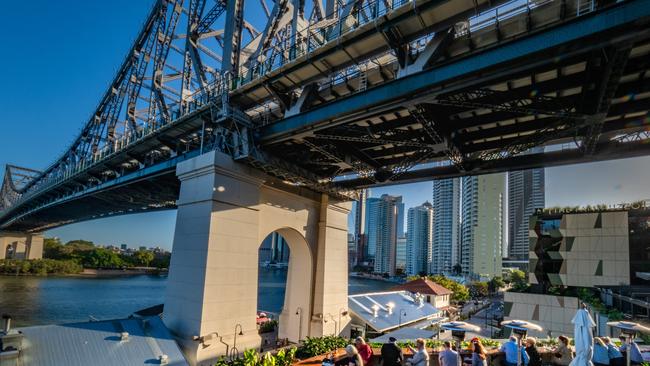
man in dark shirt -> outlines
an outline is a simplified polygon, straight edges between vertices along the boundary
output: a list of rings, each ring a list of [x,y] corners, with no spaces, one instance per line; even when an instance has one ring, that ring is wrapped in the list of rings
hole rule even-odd
[[[383,366],[400,366],[403,359],[402,349],[396,344],[396,340],[394,337],[390,337],[389,342],[382,345],[381,351],[381,355],[383,363]]]

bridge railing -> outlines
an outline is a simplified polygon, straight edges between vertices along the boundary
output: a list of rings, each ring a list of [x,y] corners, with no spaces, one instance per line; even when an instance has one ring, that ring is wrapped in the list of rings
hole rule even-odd
[[[260,77],[314,51],[330,42],[335,41],[343,35],[352,31],[398,8],[413,2],[413,0],[395,0],[387,2],[380,0],[373,0],[364,3],[361,7],[354,9],[347,9],[347,7],[339,7],[335,23],[330,22],[326,19],[309,25],[295,33],[295,42],[293,42],[294,35],[290,34],[285,35],[279,42],[286,47],[279,47],[275,46],[262,50],[258,58],[241,67],[234,81],[234,88],[242,86],[256,80]]]

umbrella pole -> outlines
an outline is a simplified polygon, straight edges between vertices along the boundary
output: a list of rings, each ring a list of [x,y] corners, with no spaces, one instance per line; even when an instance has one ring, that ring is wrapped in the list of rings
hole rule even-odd
[[[520,334],[517,338],[517,364],[518,366],[522,366],[521,344],[522,337]]]
[[[627,366],[631,366],[631,350],[632,336],[630,335],[631,336],[627,337],[626,357],[626,364]]]

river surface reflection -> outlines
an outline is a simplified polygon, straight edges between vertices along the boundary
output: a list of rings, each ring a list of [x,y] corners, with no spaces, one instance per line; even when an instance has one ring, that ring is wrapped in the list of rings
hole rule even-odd
[[[163,276],[147,276],[96,278],[9,276],[0,276],[0,312],[12,315],[15,326],[19,326],[86,321],[92,316],[98,319],[107,319],[125,317],[137,310],[158,304],[163,302],[167,278]],[[266,311],[277,312],[282,309],[287,271],[259,268],[258,308]],[[385,290],[395,285],[385,282],[355,278],[349,278],[349,294]]]

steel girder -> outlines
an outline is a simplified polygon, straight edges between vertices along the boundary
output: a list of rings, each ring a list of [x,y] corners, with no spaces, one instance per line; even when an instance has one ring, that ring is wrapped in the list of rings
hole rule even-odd
[[[611,101],[615,94],[632,48],[632,44],[625,44],[618,47],[610,47],[602,50],[603,55],[600,59],[599,75],[595,76],[598,81],[592,91],[583,93],[584,95],[585,109],[590,113],[590,122],[582,142],[581,147],[584,152],[589,155],[594,153],[601,134],[602,126],[611,105]]]
[[[256,32],[253,25],[243,17],[243,2],[237,2],[225,16],[225,20],[221,20],[229,2],[218,0],[206,10],[207,0],[157,0],[139,35],[114,79],[96,110],[68,151],[25,188],[29,190],[33,186],[43,186],[66,175],[68,171],[85,166],[152,131],[189,112],[195,107],[190,105],[201,95],[206,93],[206,87],[215,88],[221,82],[221,69],[236,67],[242,28],[248,29],[252,34]],[[213,31],[213,26],[226,27],[222,30]],[[229,53],[222,65],[223,53]],[[223,38],[229,38],[223,47]]]
[[[10,165],[6,165],[2,183],[0,187],[0,212],[5,210],[11,208],[20,197],[22,191],[29,183],[40,175],[40,172],[35,170]]]

